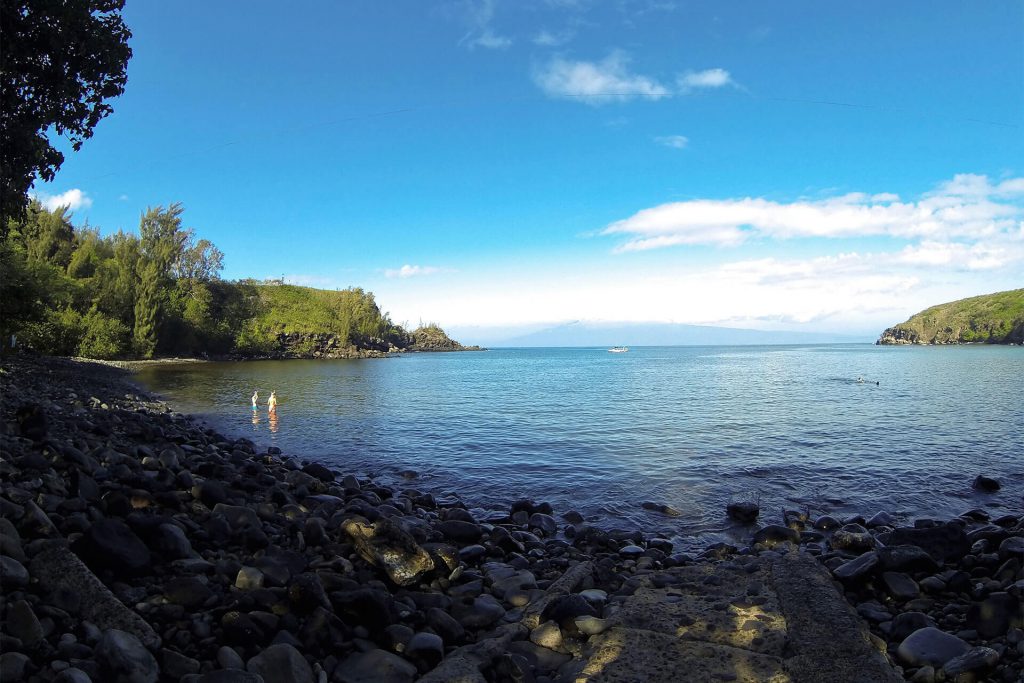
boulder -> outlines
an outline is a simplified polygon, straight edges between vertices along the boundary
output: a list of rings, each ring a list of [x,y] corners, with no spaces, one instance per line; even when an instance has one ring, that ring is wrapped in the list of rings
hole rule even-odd
[[[904,639],[897,649],[897,656],[905,664],[909,666],[921,666],[928,665],[939,667],[954,658],[964,654],[970,649],[970,645],[958,637],[946,633],[934,627],[925,627],[915,631]]]
[[[744,524],[749,524],[755,522],[759,515],[759,507],[756,503],[750,502],[742,501],[740,502],[732,502],[728,504],[726,509],[728,517],[733,520]]]
[[[156,683],[159,678],[159,668],[154,657],[136,637],[126,632],[115,629],[110,629],[104,633],[95,649],[95,656],[103,675],[102,680],[114,683]]]
[[[387,518],[383,518],[374,523],[351,519],[344,521],[342,528],[354,542],[357,551],[362,558],[385,571],[390,580],[401,587],[417,582],[425,573],[434,569],[434,563],[429,554],[419,546],[409,533]]]

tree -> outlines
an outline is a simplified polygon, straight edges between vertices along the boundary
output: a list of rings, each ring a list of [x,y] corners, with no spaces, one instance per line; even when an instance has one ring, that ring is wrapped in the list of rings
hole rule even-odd
[[[0,4],[0,229],[6,237],[7,217],[22,215],[27,204],[27,192],[36,178],[50,182],[64,161],[64,155],[52,145],[46,134],[51,130],[69,141],[72,149],[78,151],[86,139],[90,138],[97,123],[113,111],[107,100],[123,94],[127,78],[127,64],[132,54],[128,43],[131,33],[121,19],[124,0],[68,0],[41,2],[37,0],[3,0]]]

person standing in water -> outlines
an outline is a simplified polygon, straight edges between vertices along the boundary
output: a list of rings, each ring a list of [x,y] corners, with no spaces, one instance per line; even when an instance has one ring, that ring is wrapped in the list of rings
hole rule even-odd
[[[258,408],[257,404],[258,398],[258,390],[255,390],[253,395],[252,396],[252,408],[255,412]]]
[[[267,403],[268,407],[268,410],[271,415],[276,415],[276,410],[277,404],[276,391],[272,391]]]

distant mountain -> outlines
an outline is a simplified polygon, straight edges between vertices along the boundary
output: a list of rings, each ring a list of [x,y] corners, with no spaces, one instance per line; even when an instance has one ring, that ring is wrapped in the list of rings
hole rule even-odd
[[[1024,343],[1024,288],[968,298],[934,306],[912,316],[907,321],[885,330],[876,343],[884,345],[917,344],[957,344],[974,342],[1000,344]]]
[[[515,335],[489,342],[490,346],[521,347],[576,347],[625,345],[632,346],[736,345],[766,345],[816,343],[844,343],[869,342],[869,338],[852,335],[782,331],[771,331],[670,323],[607,323],[575,321],[519,335]]]

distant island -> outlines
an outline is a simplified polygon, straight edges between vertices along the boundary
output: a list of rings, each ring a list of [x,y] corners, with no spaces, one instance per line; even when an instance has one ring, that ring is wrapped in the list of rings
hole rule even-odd
[[[1024,288],[968,298],[931,307],[912,316],[905,322],[886,329],[876,343],[880,345],[932,345],[976,343],[999,344],[1024,344]]]

